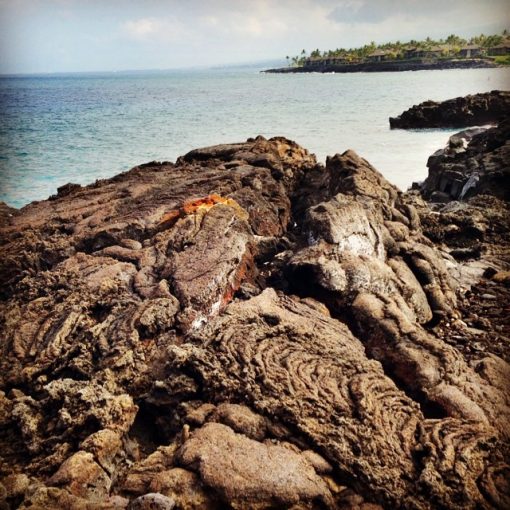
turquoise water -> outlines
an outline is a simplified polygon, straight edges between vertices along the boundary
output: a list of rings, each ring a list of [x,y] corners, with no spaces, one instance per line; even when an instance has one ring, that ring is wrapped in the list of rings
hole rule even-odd
[[[431,153],[444,145],[450,133],[446,130],[411,131],[389,130],[388,118],[425,99],[442,100],[471,93],[510,88],[510,69],[486,69],[382,73],[281,75],[260,73],[254,68],[242,69],[152,73],[77,75],[0,78],[0,200],[17,207],[53,194],[58,186],[70,182],[85,184],[110,176],[150,160],[173,160],[193,148],[225,142],[239,141],[261,134],[267,137],[281,135],[291,138],[315,153],[321,162],[328,155],[351,148],[367,159],[391,181],[403,189],[426,176],[426,160]]]

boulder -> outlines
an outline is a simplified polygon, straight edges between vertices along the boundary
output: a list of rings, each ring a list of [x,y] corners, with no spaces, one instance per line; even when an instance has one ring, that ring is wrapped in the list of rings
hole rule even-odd
[[[321,501],[328,506],[332,506],[332,499],[326,484],[316,473],[313,467],[304,457],[282,446],[261,443],[234,432],[231,428],[221,424],[209,423],[193,433],[183,445],[178,453],[178,461],[182,466],[197,470],[203,483],[218,492],[224,501],[235,507],[246,508],[259,508],[284,507],[302,502]]]

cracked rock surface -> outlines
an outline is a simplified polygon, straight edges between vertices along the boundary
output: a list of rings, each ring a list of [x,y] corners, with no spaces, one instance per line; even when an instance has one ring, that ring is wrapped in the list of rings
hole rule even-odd
[[[510,409],[508,350],[504,347],[472,354],[472,335],[464,343],[452,342],[447,330],[468,332],[465,284],[446,225],[448,211],[436,212],[414,193],[402,193],[352,150],[328,158],[325,165],[287,138],[258,139],[194,150],[172,163],[149,163],[89,186],[67,185],[47,201],[33,203],[18,211],[3,206],[0,217],[2,286],[0,296],[0,508],[45,509],[352,509],[501,509],[510,507],[508,452]],[[505,256],[490,276],[505,285]],[[498,217],[501,242],[508,242],[505,215]],[[470,208],[464,216],[479,221]]]

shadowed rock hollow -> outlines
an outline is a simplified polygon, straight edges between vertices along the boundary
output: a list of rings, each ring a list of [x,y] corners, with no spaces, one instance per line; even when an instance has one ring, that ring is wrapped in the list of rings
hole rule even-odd
[[[401,193],[352,150],[329,158],[324,166],[300,146],[283,138],[259,139],[196,150],[172,163],[150,163],[90,186],[65,185],[57,195],[19,210],[2,209],[0,408],[0,494],[5,508],[133,509],[250,509],[505,508],[510,506],[507,459],[510,413],[507,363],[497,355],[469,356],[445,340],[440,328],[462,321],[454,275],[458,262],[423,234],[420,217],[428,218],[426,205],[414,195]]]

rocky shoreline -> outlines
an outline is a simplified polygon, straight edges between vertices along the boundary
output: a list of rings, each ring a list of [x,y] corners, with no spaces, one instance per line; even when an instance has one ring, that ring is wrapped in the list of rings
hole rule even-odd
[[[397,117],[389,117],[390,128],[410,129],[433,128],[460,128],[488,124],[497,124],[501,119],[510,118],[510,91],[494,91],[460,97],[441,102],[426,101],[410,108]]]
[[[423,197],[434,202],[446,202],[465,199],[480,194],[487,194],[506,201],[510,200],[510,110],[510,91],[493,91],[488,93],[459,97],[442,102],[426,101],[407,110],[397,117],[389,117],[390,128],[411,129],[465,127],[472,126],[450,137],[447,146],[431,155],[427,163],[428,175],[423,183],[415,183],[414,188],[419,189]]]
[[[326,509],[375,510],[383,508],[424,509],[488,509],[509,507],[510,333],[507,304],[510,300],[509,204],[507,195],[495,193],[506,180],[474,188],[466,202],[427,203],[418,188],[403,194],[354,151],[334,155],[321,165],[308,151],[286,138],[258,139],[194,150],[174,162],[149,163],[89,186],[67,185],[47,201],[35,202],[19,210],[0,207],[1,259],[0,458],[0,508],[43,509]],[[465,151],[467,160],[485,161],[489,152],[508,148],[508,131],[502,124]],[[505,156],[492,157],[493,171],[507,172]],[[431,167],[427,190],[437,182]]]
[[[392,61],[370,62],[343,64],[330,64],[311,66],[287,67],[264,70],[265,73],[343,73],[368,72],[397,72],[408,71],[431,70],[461,69],[480,68],[489,68],[500,67],[491,60],[480,58],[475,59],[454,59],[425,62],[412,60],[406,61]]]
[[[465,199],[478,194],[486,194],[510,201],[510,147],[508,143],[510,132],[510,122],[508,118],[495,127],[489,129],[477,128],[465,130],[450,137],[447,147],[439,150],[430,157],[427,163],[429,170],[428,178],[419,187],[423,196],[435,202],[439,201],[447,202],[453,199]]]

